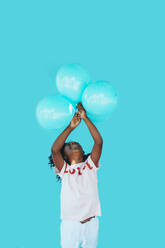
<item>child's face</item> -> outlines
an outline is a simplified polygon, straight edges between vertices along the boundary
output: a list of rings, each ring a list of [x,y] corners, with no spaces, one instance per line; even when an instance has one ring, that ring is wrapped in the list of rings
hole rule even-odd
[[[65,147],[64,151],[65,155],[69,158],[69,157],[74,155],[76,152],[76,154],[80,153],[78,154],[83,155],[83,150],[81,146],[78,142],[74,142],[75,141],[71,142],[68,142],[66,146]]]

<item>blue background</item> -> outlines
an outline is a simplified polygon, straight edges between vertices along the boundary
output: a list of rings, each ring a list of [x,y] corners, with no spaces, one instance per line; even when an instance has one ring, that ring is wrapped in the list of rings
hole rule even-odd
[[[60,246],[60,184],[56,182],[56,176],[48,165],[48,158],[51,147],[60,131],[46,131],[39,126],[35,117],[35,111],[38,101],[49,94],[56,93],[54,78],[58,68],[63,64],[77,62],[83,65],[91,74],[94,80],[109,80],[118,91],[120,96],[119,106],[108,121],[97,125],[104,141],[101,159],[101,167],[98,173],[99,191],[102,210],[102,215],[100,219],[99,242],[99,248],[165,248],[164,183],[164,148],[165,144],[164,101],[164,14],[163,1],[104,1],[62,1],[19,1],[1,1],[0,11],[1,33],[0,45],[1,119],[1,161],[0,186],[1,190],[0,217],[0,247],[7,248],[55,248]],[[86,152],[90,152],[94,143],[85,124],[82,121],[80,125],[68,138],[79,141]]]

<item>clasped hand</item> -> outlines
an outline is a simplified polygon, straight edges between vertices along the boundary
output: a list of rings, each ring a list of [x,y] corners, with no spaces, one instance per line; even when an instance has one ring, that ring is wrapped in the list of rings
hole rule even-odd
[[[84,121],[87,116],[86,115],[86,111],[83,106],[81,102],[80,102],[77,104],[78,112],[76,112],[72,119],[70,123],[70,126],[72,129],[76,128],[80,123],[82,118]]]

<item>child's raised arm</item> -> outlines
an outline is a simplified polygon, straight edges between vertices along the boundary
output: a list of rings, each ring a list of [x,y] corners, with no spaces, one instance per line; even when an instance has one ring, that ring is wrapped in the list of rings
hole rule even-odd
[[[84,108],[81,103],[78,103],[77,106],[78,109],[81,117],[85,122],[92,136],[94,141],[94,145],[92,149],[91,156],[92,161],[93,161],[96,166],[97,168],[98,166],[98,162],[100,158],[102,152],[103,140],[97,128],[96,127],[88,117],[87,118],[86,112]]]
[[[64,164],[64,160],[62,156],[60,151],[66,140],[70,133],[79,125],[81,121],[80,115],[77,111],[73,117],[70,123],[59,136],[58,136],[53,144],[51,149],[53,160],[57,167],[60,172]]]

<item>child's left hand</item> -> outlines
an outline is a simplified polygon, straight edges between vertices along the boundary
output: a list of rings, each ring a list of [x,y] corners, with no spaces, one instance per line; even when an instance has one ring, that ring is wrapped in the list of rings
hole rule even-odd
[[[83,106],[81,102],[80,101],[77,105],[78,111],[79,112],[82,119],[85,119],[87,117],[86,112],[86,111]]]

